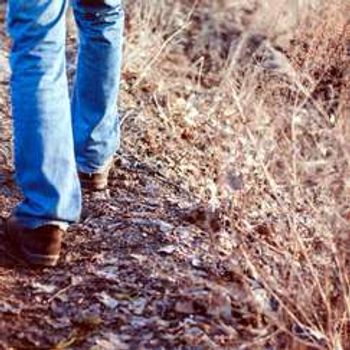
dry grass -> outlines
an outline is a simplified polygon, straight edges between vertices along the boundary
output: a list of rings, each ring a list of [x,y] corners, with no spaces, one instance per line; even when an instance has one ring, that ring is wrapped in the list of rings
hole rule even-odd
[[[349,64],[350,12],[347,0],[339,0],[331,3],[319,1],[302,1],[299,9],[295,7],[296,2],[216,0],[210,1],[147,1],[127,1],[127,40],[123,87],[121,102],[126,112],[124,150],[143,158],[196,194],[200,202],[211,212],[219,210],[226,219],[225,224],[236,244],[229,257],[217,254],[218,261],[232,261],[235,276],[240,276],[256,306],[247,328],[256,330],[256,336],[242,342],[240,349],[266,348],[266,343],[279,349],[350,349],[349,249],[350,189]],[[220,250],[220,232],[213,237],[214,250]]]

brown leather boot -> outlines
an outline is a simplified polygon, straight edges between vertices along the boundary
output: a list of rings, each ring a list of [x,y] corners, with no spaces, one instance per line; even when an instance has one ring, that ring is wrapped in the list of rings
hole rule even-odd
[[[79,177],[82,189],[88,190],[91,191],[101,191],[107,189],[108,185],[108,179],[110,171],[113,165],[113,159],[109,160],[104,168],[101,172],[95,173],[88,173],[78,172]]]
[[[43,266],[47,267],[56,265],[58,261],[61,248],[61,245],[64,232],[63,230],[56,226],[50,225],[43,226],[36,229],[25,228],[17,222],[15,218],[9,218],[5,223],[5,235],[13,248],[15,248],[16,253],[25,259],[30,265]]]
[[[108,178],[109,172],[103,173],[84,173],[80,172],[78,173],[82,189],[86,190],[95,191],[101,191],[107,189],[108,185]]]

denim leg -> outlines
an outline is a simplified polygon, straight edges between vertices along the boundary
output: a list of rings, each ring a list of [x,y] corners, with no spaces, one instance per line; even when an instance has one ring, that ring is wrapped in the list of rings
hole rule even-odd
[[[77,71],[72,101],[73,128],[77,166],[80,171],[87,173],[99,172],[113,155],[119,146],[120,130],[119,120],[117,112],[117,101],[119,89],[121,65],[123,31],[124,23],[124,14],[121,4],[121,0],[72,0],[73,8],[79,32],[79,47]]]
[[[34,228],[48,224],[56,224],[65,226],[70,222],[74,222],[79,218],[81,205],[81,191],[76,169],[70,106],[66,73],[65,50],[65,14],[68,0],[9,0],[8,15],[8,28],[13,44],[10,59],[12,73],[11,84],[14,131],[16,178],[25,198],[15,211],[15,216],[25,227]]]

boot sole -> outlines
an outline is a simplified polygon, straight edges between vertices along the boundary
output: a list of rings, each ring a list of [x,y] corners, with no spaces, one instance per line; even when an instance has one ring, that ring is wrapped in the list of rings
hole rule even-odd
[[[59,259],[59,255],[47,255],[35,254],[28,251],[25,247],[21,246],[20,247],[20,251],[26,261],[32,265],[49,267],[53,267],[57,265]]]
[[[90,180],[81,180],[80,178],[81,187],[83,190],[98,191],[102,191],[107,189],[108,187],[108,182],[106,181],[102,181],[98,183],[89,181]]]
[[[59,259],[59,255],[44,255],[40,254],[32,253],[25,248],[22,244],[18,242],[14,236],[10,234],[9,229],[7,225],[5,225],[4,235],[7,240],[8,245],[12,248],[14,255],[29,264],[33,266],[49,267],[53,267],[57,265]]]

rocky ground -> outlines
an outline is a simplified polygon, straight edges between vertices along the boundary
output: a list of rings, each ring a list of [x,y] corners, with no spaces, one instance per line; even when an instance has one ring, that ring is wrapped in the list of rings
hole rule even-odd
[[[242,319],[242,302],[246,297],[235,272],[212,261],[210,238],[202,230],[207,226],[200,209],[189,214],[188,208],[196,203],[196,198],[143,164],[132,159],[118,158],[112,175],[110,191],[92,196],[86,195],[85,202],[90,212],[81,223],[72,227],[66,236],[62,259],[56,269],[31,270],[12,257],[3,244],[1,248],[0,275],[1,281],[0,300],[0,343],[4,349],[62,349],[67,348],[86,349],[198,349],[223,345],[229,340],[232,347],[240,337],[249,337],[249,332],[244,325],[248,320],[248,314]],[[1,190],[2,216],[6,216],[15,201],[13,187],[9,184],[3,184]],[[223,275],[230,286],[229,291],[218,280]],[[227,241],[227,249],[231,249],[232,241]]]

